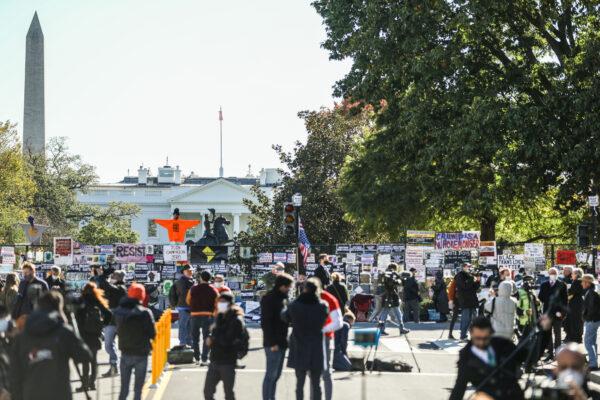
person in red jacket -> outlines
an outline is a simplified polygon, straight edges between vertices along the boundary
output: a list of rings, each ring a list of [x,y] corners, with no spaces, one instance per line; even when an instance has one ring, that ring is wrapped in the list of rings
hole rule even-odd
[[[217,274],[215,276],[213,285],[219,294],[219,295],[225,292],[231,292],[231,289],[225,284],[224,277],[222,274]]]
[[[187,298],[187,303],[190,307],[191,323],[191,332],[193,344],[194,357],[197,363],[204,366],[208,364],[209,347],[206,344],[206,339],[209,335],[210,327],[214,320],[214,316],[216,309],[216,302],[219,294],[215,288],[210,285],[211,273],[203,270],[200,274],[200,282],[196,284],[188,291]],[[202,332],[202,352],[200,355],[200,332]]]
[[[334,332],[340,329],[343,325],[343,317],[341,308],[339,303],[335,296],[325,290],[321,290],[320,293],[321,300],[325,301],[328,305],[329,313],[325,322],[323,329],[326,353],[326,364],[323,370],[322,375],[324,383],[325,400],[332,400],[332,386],[331,368],[332,356],[331,343],[334,339]]]

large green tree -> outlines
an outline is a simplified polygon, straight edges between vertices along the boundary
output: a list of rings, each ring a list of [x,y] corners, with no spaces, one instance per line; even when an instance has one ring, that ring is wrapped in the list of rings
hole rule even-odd
[[[115,202],[106,207],[83,207],[83,212],[88,214],[82,220],[82,226],[76,236],[78,241],[86,244],[95,245],[117,243],[136,243],[139,239],[138,233],[132,230],[130,222],[131,218],[139,213],[140,209],[137,205]]]
[[[14,125],[8,121],[0,123],[0,243],[14,243],[23,239],[22,233],[17,223],[26,221],[28,207],[31,205],[35,191],[35,187],[21,153],[21,148],[16,138],[17,134]]]
[[[383,231],[395,234],[410,226],[423,226],[434,218],[467,218],[478,221],[484,238],[492,239],[502,212],[515,203],[524,210],[552,190],[557,190],[553,207],[566,212],[580,208],[587,193],[598,189],[600,169],[591,167],[600,161],[600,146],[590,145],[598,140],[596,117],[599,110],[600,21],[598,3],[585,1],[477,1],[429,0],[420,2],[393,0],[316,0],[313,4],[324,20],[328,37],[324,44],[333,59],[353,59],[351,70],[336,86],[336,95],[374,105],[378,111],[378,129],[364,138],[346,165],[343,174],[341,193],[351,217],[373,231]]]
[[[292,151],[287,152],[280,146],[273,146],[284,166],[282,182],[274,191],[274,196],[270,198],[262,192],[260,188],[254,188],[255,199],[245,201],[252,214],[249,224],[249,233],[240,235],[242,245],[259,249],[268,244],[290,244],[292,238],[286,237],[283,232],[283,203],[291,200],[292,194],[299,192],[304,196],[301,211],[301,220],[312,244],[334,244],[358,239],[360,233],[356,226],[345,219],[338,192],[341,168],[355,141],[370,129],[370,113],[368,109],[357,111],[345,103],[331,109],[323,108],[317,111],[304,111],[299,113],[299,117],[303,119],[308,134],[306,143],[297,142]]]

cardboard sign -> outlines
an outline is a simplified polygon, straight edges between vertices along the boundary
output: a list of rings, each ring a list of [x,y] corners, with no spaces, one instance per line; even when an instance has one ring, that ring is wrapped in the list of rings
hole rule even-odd
[[[525,243],[524,248],[524,252],[526,256],[533,257],[544,257],[545,255],[544,249],[544,245],[540,243]]]
[[[417,245],[434,246],[435,242],[435,232],[431,231],[420,231],[408,230],[406,236],[407,234],[407,245]]]
[[[512,254],[506,255],[502,255],[498,255],[498,268],[504,268],[502,267],[508,268],[512,270],[517,270],[525,265],[524,254]]]
[[[496,257],[496,251],[497,253],[496,246],[496,242],[494,241],[481,241],[480,243],[479,252],[479,256],[482,257]]]
[[[259,253],[257,258],[259,263],[264,263],[264,264],[273,262],[273,254],[271,253]]]
[[[187,253],[187,245],[164,245],[163,248],[163,252],[164,262],[184,262],[188,260]]]
[[[54,237],[54,260],[55,264],[64,266],[73,265],[73,242],[72,238],[68,237]]]
[[[115,261],[118,263],[146,263],[146,252],[145,254],[146,247],[145,245],[127,244],[116,244],[115,247]]]
[[[576,251],[574,250],[557,250],[556,255],[556,264],[561,265],[576,265],[577,262],[576,257]]]

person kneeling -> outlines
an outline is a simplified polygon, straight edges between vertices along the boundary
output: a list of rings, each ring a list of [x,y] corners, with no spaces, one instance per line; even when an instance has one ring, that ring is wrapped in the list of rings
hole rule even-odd
[[[225,396],[226,400],[235,400],[234,389],[236,360],[243,357],[247,353],[249,337],[244,322],[243,311],[237,306],[233,304],[233,295],[229,292],[222,292],[218,298],[217,307],[217,315],[206,342],[210,349],[210,361],[204,387],[204,395],[206,400],[214,400],[214,396],[218,382],[223,381]]]

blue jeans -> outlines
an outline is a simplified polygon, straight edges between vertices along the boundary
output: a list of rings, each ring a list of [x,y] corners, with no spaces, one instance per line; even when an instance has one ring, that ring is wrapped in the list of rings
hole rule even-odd
[[[122,354],[120,363],[121,373],[121,385],[119,397],[119,400],[127,400],[129,392],[130,380],[132,371],[134,371],[134,400],[141,400],[141,396],[147,370],[148,356],[141,356]]]
[[[115,325],[106,325],[103,330],[104,331],[105,349],[109,356],[109,361],[111,366],[118,367],[118,355],[116,351],[115,340],[117,332]]]
[[[585,333],[584,334],[584,343],[588,356],[589,367],[594,368],[598,367],[598,357],[597,336],[597,332],[600,327],[600,321],[585,321],[584,324]]]
[[[332,355],[332,351],[330,347],[330,343],[331,339],[325,335],[325,346],[326,368],[323,369],[322,374],[323,379],[324,383],[324,388],[325,400],[332,400],[332,390],[333,386],[331,373]],[[311,398],[315,398],[312,395]]]
[[[403,317],[402,312],[401,312],[399,307],[387,308],[389,307],[384,307],[380,315],[379,319],[380,323],[383,323],[383,331],[385,331],[385,326],[388,315],[391,312],[393,316],[395,316],[396,320],[398,321],[399,327],[402,331],[404,328]]]
[[[461,335],[460,333],[460,338],[463,339],[467,338],[467,332],[471,323],[471,321],[475,314],[476,310],[475,308],[462,308],[461,312],[460,329]]]
[[[206,344],[206,340],[209,334],[209,328],[213,322],[213,318],[209,316],[192,316],[191,319],[191,333],[193,345],[194,357],[196,360],[200,360],[200,333],[202,333],[202,348],[201,359],[204,363],[208,360],[209,348]]]
[[[262,390],[263,400],[275,400],[276,388],[277,382],[281,375],[284,363],[285,355],[285,349],[280,349],[276,351],[271,351],[270,347],[265,347],[266,363],[266,370]]]
[[[185,345],[192,346],[192,341],[190,329],[190,320],[191,318],[189,309],[177,308],[179,315],[179,321],[178,319],[179,326],[179,330],[178,334],[179,340],[180,345]]]

